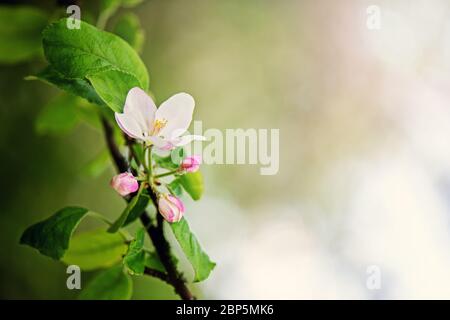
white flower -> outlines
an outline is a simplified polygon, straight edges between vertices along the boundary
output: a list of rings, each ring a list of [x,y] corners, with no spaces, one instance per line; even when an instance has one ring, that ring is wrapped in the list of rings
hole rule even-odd
[[[119,126],[128,136],[141,141],[154,144],[157,148],[165,150],[170,150],[178,146],[184,145],[194,140],[205,140],[204,136],[192,135],[183,135],[187,130],[192,120],[192,116],[195,104],[193,97],[186,93],[179,93],[174,95],[164,102],[163,102],[158,109],[152,99],[140,88],[134,87],[127,94],[125,105],[123,109],[123,113],[115,113],[115,117]]]

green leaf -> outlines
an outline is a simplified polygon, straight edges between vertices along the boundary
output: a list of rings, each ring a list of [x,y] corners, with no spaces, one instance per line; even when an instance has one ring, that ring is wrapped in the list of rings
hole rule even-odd
[[[98,229],[92,231],[81,233],[73,237],[68,250],[62,259],[62,261],[68,265],[78,265],[82,270],[87,271],[102,268],[109,267],[119,262],[127,250],[127,246],[124,242],[123,236],[119,233],[112,234],[103,229]]]
[[[40,112],[35,122],[36,131],[40,134],[63,134],[68,132],[78,124],[79,120],[77,112],[77,107],[78,99],[76,96],[65,94],[61,94],[47,104]]]
[[[210,273],[214,268],[216,264],[210,260],[209,256],[204,252],[194,234],[190,230],[189,226],[185,218],[182,218],[179,222],[168,224],[171,226],[172,230],[184,253],[191,264],[193,268],[195,273],[194,282],[198,282],[207,279]]]
[[[141,183],[138,191],[136,195],[133,197],[117,220],[112,224],[108,230],[108,232],[113,233],[117,232],[124,224],[127,220],[129,215],[135,206],[139,203],[139,199],[144,189],[145,184]]]
[[[162,272],[165,272],[166,270],[159,258],[157,254],[154,252],[146,252],[145,261],[145,266]]]
[[[171,151],[171,153],[167,156],[161,156],[157,154],[153,154],[153,159],[155,160],[156,164],[163,168],[170,170],[172,170],[177,169],[180,165],[182,161],[186,156],[186,153],[183,147],[178,147]]]
[[[19,243],[28,245],[40,251],[40,253],[55,259],[61,259],[69,246],[69,242],[73,232],[80,222],[83,217],[89,212],[87,209],[78,207],[67,207],[62,209],[47,219],[33,225],[26,229],[21,238]]]
[[[194,200],[198,200],[200,199],[202,195],[204,190],[203,177],[200,171],[196,171],[198,172],[187,173],[179,177],[179,181],[180,183],[186,191],[192,198]]]
[[[139,18],[133,13],[127,13],[129,14],[122,15],[117,22],[113,30],[113,32],[126,41],[138,52],[141,52],[145,37],[144,32],[141,26]]]
[[[183,190],[181,186],[179,178],[177,178],[168,184],[167,183],[167,187],[170,193],[178,197],[179,197],[183,194]]]
[[[147,91],[149,82],[147,70],[145,66],[138,55],[128,43],[116,35],[100,30],[89,24],[81,21],[81,29],[68,29],[66,25],[67,19],[62,19],[46,27],[43,33],[43,39],[44,51],[47,59],[54,68],[68,78],[74,78],[83,79],[88,76],[103,71],[111,69],[115,69],[134,76],[139,82],[141,88]],[[115,86],[110,89],[114,90]]]
[[[123,226],[126,226],[133,222],[141,216],[147,208],[147,207],[150,202],[150,198],[147,194],[143,193],[142,193],[138,199],[137,203],[135,205],[130,211],[125,222],[124,222]]]
[[[82,300],[129,300],[132,295],[132,281],[130,276],[124,272],[122,264],[120,264],[109,269],[105,270],[100,273],[84,288],[79,297]]]
[[[94,89],[88,81],[84,79],[68,78],[63,75],[51,66],[49,66],[41,72],[34,76],[29,76],[24,79],[29,80],[40,80],[47,83],[55,86],[67,92],[84,98],[90,102],[99,105],[104,105],[103,101],[97,94]]]
[[[134,87],[141,87],[140,83],[134,75],[118,70],[112,69],[108,69],[91,75],[86,75],[97,93],[106,104],[115,112],[122,112],[128,91]]]
[[[41,53],[41,33],[47,23],[48,18],[46,13],[34,7],[26,6],[10,6],[0,5],[0,63],[18,63],[29,59]]]
[[[145,251],[144,246],[145,229],[140,227],[136,233],[135,238],[130,244],[127,252],[123,260],[124,265],[125,265],[131,274],[137,275],[141,275],[144,273],[145,267],[147,267],[158,270],[158,271],[165,272],[165,269],[156,253],[152,252]]]
[[[144,245],[144,241],[145,231],[143,228],[139,228],[137,232],[136,231],[136,236],[134,240],[130,244],[128,250],[123,260],[124,265],[128,268],[131,274],[142,275],[144,271],[145,267],[145,253],[143,249]]]

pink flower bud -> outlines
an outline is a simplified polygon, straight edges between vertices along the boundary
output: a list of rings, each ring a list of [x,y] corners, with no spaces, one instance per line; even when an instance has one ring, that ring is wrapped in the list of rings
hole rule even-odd
[[[201,162],[201,156],[197,155],[193,155],[193,156],[186,157],[182,162],[180,167],[188,172],[194,172],[198,170],[200,166]]]
[[[164,218],[166,220],[171,223],[180,221],[185,211],[184,205],[181,200],[176,197],[169,194],[162,194],[159,196],[158,203],[159,211]]]
[[[117,191],[121,196],[125,196],[138,190],[139,186],[138,182],[134,176],[130,173],[129,172],[125,172],[120,174],[113,177],[110,183],[111,187]]]

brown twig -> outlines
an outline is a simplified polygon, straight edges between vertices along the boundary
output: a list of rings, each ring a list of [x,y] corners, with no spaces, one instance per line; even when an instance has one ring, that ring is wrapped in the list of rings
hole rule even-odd
[[[170,245],[164,236],[163,223],[164,222],[161,215],[157,213],[157,224],[154,225],[145,211],[140,215],[140,219],[148,234],[163,265],[167,271],[167,275],[156,270],[150,269],[146,269],[146,274],[157,277],[173,286],[176,293],[184,300],[191,300],[195,299],[194,295],[192,294],[187,286],[183,277],[177,270],[174,260],[172,259]],[[102,117],[102,122],[104,130],[106,142],[110,153],[119,172],[124,172],[128,170],[129,166],[127,161],[120,151],[114,139],[113,128],[108,121],[108,120]],[[157,196],[153,189],[150,187],[147,189],[151,199],[158,213],[158,207]],[[131,149],[131,142],[127,140],[127,146]],[[160,277],[164,274],[164,279]]]

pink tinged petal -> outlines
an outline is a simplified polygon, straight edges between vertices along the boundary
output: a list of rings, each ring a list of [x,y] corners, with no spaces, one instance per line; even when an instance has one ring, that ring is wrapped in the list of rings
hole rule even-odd
[[[186,157],[182,162],[180,167],[188,172],[195,172],[199,169],[201,162],[201,156],[197,155],[193,155],[193,156]]]
[[[128,92],[124,106],[123,113],[129,115],[134,118],[143,131],[148,133],[152,131],[155,114],[157,109],[155,104],[150,96],[148,96],[146,92],[138,87],[134,87]]]
[[[139,187],[138,181],[136,179],[131,173],[122,173],[113,177],[110,184],[112,188],[118,192],[121,196],[125,196],[129,194],[137,191]]]
[[[144,133],[139,125],[134,118],[126,114],[115,113],[115,119],[122,131],[132,138],[143,140]]]
[[[160,130],[159,135],[168,138],[172,139],[183,134],[188,128],[191,122],[195,104],[193,97],[186,93],[179,93],[174,95],[160,105],[156,112],[155,120],[167,121],[166,126]],[[176,130],[176,136],[173,134]]]
[[[182,217],[184,212],[184,206],[180,200],[168,194],[164,194],[159,197],[158,201],[158,205],[159,211],[164,218],[169,222],[175,222],[179,221]]]
[[[180,212],[183,213],[185,212],[185,208],[183,202],[178,198],[174,196],[170,195],[167,196],[167,197],[172,203],[173,204],[177,207]]]
[[[179,138],[174,142],[175,146],[183,146],[193,141],[206,141],[207,139],[206,137],[199,135],[186,135]]]
[[[171,150],[176,147],[175,146],[175,145],[169,141],[168,141],[157,136],[149,136],[148,139],[150,141],[155,145],[155,147],[161,150]]]

